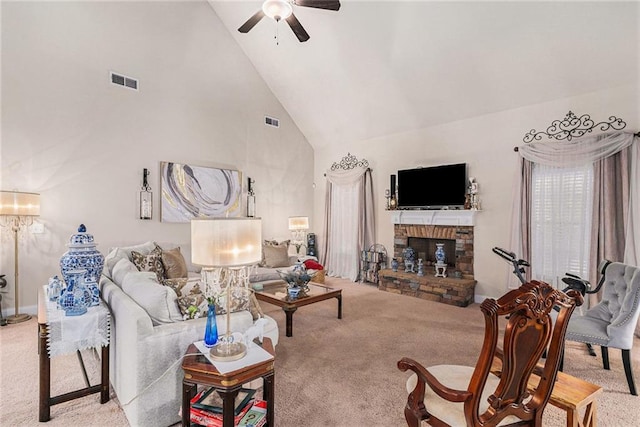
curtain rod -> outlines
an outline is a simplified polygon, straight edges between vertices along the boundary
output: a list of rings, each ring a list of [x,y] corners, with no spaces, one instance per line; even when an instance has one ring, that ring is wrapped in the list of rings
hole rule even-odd
[[[371,168],[367,168],[365,169],[371,172],[374,170]],[[323,176],[326,177],[326,173],[324,173]]]
[[[514,152],[518,152],[519,151],[519,147],[517,146],[516,145],[513,149]],[[638,133],[634,133],[633,136],[640,138],[640,132],[636,132]]]

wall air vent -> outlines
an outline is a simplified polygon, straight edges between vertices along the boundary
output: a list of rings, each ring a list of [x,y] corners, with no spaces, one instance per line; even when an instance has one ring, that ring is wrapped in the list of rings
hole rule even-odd
[[[266,125],[274,127],[279,128],[279,119],[267,116],[265,116],[265,123]]]
[[[138,80],[133,78],[128,77],[112,72],[110,73],[111,79],[111,83],[117,85],[121,86],[138,91]]]

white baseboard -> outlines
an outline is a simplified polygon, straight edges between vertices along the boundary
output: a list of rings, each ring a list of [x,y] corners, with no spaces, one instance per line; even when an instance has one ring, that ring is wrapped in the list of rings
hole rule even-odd
[[[24,306],[19,308],[19,312],[25,314],[29,314],[33,316],[37,316],[37,305],[32,305],[30,306]],[[11,307],[3,307],[2,315],[5,317],[15,314],[15,309],[12,305]]]

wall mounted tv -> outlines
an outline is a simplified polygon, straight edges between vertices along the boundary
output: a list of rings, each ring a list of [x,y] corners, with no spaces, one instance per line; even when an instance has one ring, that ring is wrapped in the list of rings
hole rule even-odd
[[[465,163],[456,164],[403,170],[398,170],[398,188],[397,201],[399,209],[463,209],[467,187],[467,170]]]

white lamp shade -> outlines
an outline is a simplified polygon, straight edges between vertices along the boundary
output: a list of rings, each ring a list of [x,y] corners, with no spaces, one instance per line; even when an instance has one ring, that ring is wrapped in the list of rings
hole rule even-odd
[[[301,216],[299,217],[289,217],[288,222],[288,226],[289,230],[308,230],[309,228],[309,221],[308,217]]]
[[[40,216],[40,194],[31,193],[4,191],[0,191],[0,215],[19,216]]]
[[[289,17],[292,13],[292,7],[290,3],[286,0],[267,0],[262,4],[262,9],[265,15],[275,20],[285,19]]]
[[[209,267],[230,267],[256,264],[261,261],[262,251],[261,218],[208,218],[191,220],[191,239],[192,263]]]

